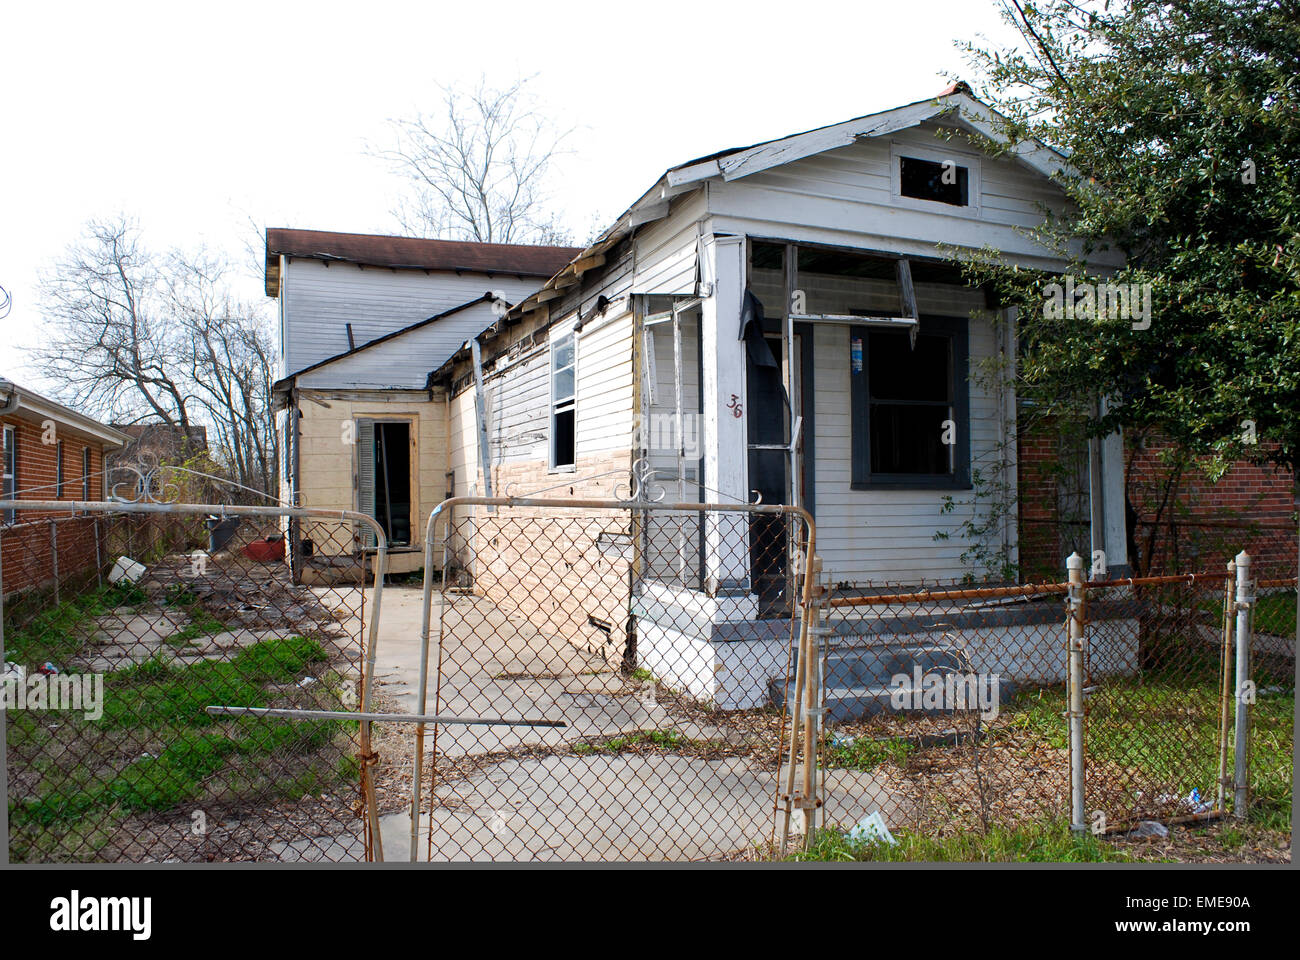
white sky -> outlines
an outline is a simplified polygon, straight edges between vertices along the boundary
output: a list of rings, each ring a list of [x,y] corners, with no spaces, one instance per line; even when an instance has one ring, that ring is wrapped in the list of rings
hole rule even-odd
[[[606,226],[671,165],[730,146],[744,145],[932,96],[953,76],[967,72],[955,39],[1011,39],[991,0],[745,2],[561,3],[544,2],[368,3],[99,3],[8,3],[0,20],[0,101],[4,123],[0,159],[0,283],[13,297],[12,311],[0,324],[0,374],[39,389],[56,390],[21,352],[42,336],[36,277],[78,236],[87,218],[124,212],[138,219],[151,248],[210,246],[241,258],[254,230],[250,224],[361,232],[400,233],[389,212],[403,185],[365,147],[388,139],[387,118],[438,110],[436,83],[472,82],[482,74],[496,86],[536,73],[531,91],[559,127],[577,127],[557,165],[556,206],[582,240],[593,225]],[[261,282],[249,270],[244,296],[260,296]]]

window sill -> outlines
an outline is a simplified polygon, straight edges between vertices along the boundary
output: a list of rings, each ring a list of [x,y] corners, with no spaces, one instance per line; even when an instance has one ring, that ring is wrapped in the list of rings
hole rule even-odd
[[[850,482],[850,489],[854,491],[893,490],[927,490],[950,491],[965,491],[973,489],[971,482],[944,478],[935,480],[890,478],[863,482]]]
[[[555,466],[548,469],[548,475],[567,474],[572,474],[576,473],[576,465],[565,465],[561,466]]]

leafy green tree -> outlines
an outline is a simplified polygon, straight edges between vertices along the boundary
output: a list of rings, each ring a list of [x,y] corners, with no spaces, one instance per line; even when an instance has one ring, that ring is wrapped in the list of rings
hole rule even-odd
[[[1066,256],[1076,289],[1109,281],[1150,295],[1149,327],[1138,310],[1090,309],[1083,298],[1075,311],[1055,309],[1050,285],[1064,280],[997,267],[993,257],[979,257],[969,268],[973,278],[991,283],[1022,312],[1020,387],[1048,415],[1088,411],[1098,395],[1119,401],[1087,420],[1094,435],[1117,427],[1158,431],[1192,454],[1208,457],[1211,471],[1221,473],[1238,457],[1296,467],[1300,442],[1300,19],[1296,4],[1261,0],[1130,0],[1126,3],[1003,0],[1002,12],[1024,41],[1011,49],[965,46],[981,78],[974,92],[1001,112],[1011,142],[1035,138],[1068,158],[1068,170],[1058,177],[1070,203],[1049,213],[1036,235]],[[1100,265],[1119,252],[1125,264],[1116,274]]]

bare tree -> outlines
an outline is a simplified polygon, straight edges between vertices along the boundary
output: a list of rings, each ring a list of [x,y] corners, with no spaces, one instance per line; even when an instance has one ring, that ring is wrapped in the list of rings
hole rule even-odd
[[[173,427],[186,431],[190,425],[185,387],[177,380],[172,362],[176,340],[173,332],[158,312],[158,259],[139,245],[139,228],[122,216],[89,222],[83,238],[69,247],[64,257],[42,278],[41,293],[44,314],[49,321],[47,337],[32,351],[71,402],[114,420],[133,420],[150,415]]]
[[[547,179],[550,166],[570,131],[557,132],[553,125],[532,106],[526,92],[528,78],[501,89],[490,88],[482,77],[471,91],[442,86],[443,108],[438,114],[391,121],[397,145],[377,153],[414,184],[415,189],[393,213],[405,231],[414,235],[487,242],[560,244],[569,242],[569,233],[548,208]]]
[[[201,250],[193,254],[172,253],[165,262],[166,294],[179,337],[176,358],[190,387],[193,406],[210,426],[217,459],[226,465],[239,484],[272,493],[277,479],[278,435],[274,429],[271,390],[275,360],[273,335],[261,310],[233,298],[228,282],[229,265],[220,258]]]
[[[228,263],[207,251],[151,253],[140,242],[138,228],[123,217],[89,223],[85,236],[72,246],[43,281],[41,295],[49,336],[32,353],[64,387],[60,392],[69,403],[116,422],[160,421],[188,437],[192,426],[207,426],[212,457],[236,483],[275,495],[279,443],[273,421],[271,389],[275,364],[274,336],[261,307],[242,302],[233,296]]]

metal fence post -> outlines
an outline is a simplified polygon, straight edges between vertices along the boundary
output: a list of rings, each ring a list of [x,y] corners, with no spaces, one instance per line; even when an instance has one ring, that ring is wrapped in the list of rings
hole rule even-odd
[[[1249,797],[1248,768],[1249,707],[1254,698],[1250,686],[1250,658],[1254,600],[1254,583],[1251,577],[1251,556],[1243,550],[1236,558],[1236,658],[1235,681],[1236,696],[1234,742],[1235,751],[1234,774],[1234,818],[1243,819],[1247,816]]]
[[[1233,594],[1236,571],[1235,561],[1228,561],[1223,596],[1222,646],[1220,667],[1221,675],[1219,746],[1219,763],[1215,810],[1221,817],[1227,810],[1227,793],[1232,777],[1228,772],[1228,746],[1231,727],[1231,719],[1233,660]]]
[[[1084,787],[1085,766],[1083,689],[1084,683],[1084,605],[1083,560],[1076,551],[1066,560],[1069,588],[1067,607],[1067,659],[1068,709],[1071,801],[1070,808],[1071,830],[1076,832],[1086,831]]]
[[[60,585],[57,536],[57,521],[52,518],[49,522],[50,526],[50,544],[51,566],[54,588],[55,606],[60,605]]]

